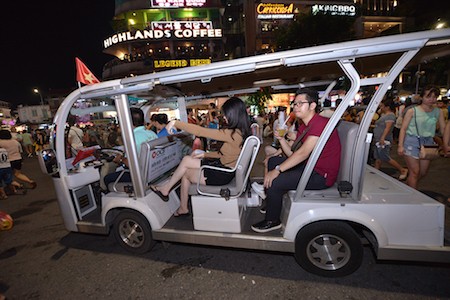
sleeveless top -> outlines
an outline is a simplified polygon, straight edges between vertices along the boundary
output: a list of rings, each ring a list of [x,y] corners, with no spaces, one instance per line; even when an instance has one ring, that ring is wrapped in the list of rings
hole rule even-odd
[[[436,107],[430,112],[426,112],[421,109],[417,106],[413,108],[413,115],[406,132],[409,135],[425,137],[434,137],[436,130],[436,125],[438,121],[439,117],[440,109]]]

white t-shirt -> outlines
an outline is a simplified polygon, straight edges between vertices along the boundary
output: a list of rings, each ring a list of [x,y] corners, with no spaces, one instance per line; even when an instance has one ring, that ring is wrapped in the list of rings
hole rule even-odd
[[[0,169],[11,167],[11,165],[9,159],[7,150],[4,148],[0,148]]]
[[[75,149],[76,150],[83,148],[83,144],[82,139],[84,134],[82,130],[79,128],[75,126],[71,126],[68,133],[68,140],[72,141],[71,142],[71,147]]]

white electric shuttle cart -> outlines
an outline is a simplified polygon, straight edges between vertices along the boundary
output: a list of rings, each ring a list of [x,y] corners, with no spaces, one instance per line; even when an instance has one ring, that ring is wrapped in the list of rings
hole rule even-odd
[[[343,276],[356,271],[362,262],[363,244],[372,247],[378,260],[394,260],[450,262],[450,248],[445,239],[445,209],[444,205],[367,165],[368,150],[371,139],[369,129],[372,118],[380,102],[402,70],[408,65],[422,63],[450,53],[450,30],[444,29],[360,40],[286,51],[213,63],[208,65],[178,69],[104,82],[83,87],[72,92],[61,105],[54,119],[54,136],[51,149],[44,150],[40,159],[42,170],[52,176],[65,226],[68,231],[101,234],[113,233],[120,245],[133,252],[140,253],[150,250],[156,241],[177,242],[293,253],[301,266],[310,272],[324,276]],[[262,87],[269,87],[273,93],[292,93],[300,86],[315,86],[328,93],[341,80],[347,83],[345,96],[329,121],[309,159],[297,189],[286,194],[283,201],[282,229],[264,234],[252,232],[250,226],[264,218],[248,185],[253,180],[249,175],[260,146],[260,140],[253,136],[246,141],[235,170],[237,176],[229,185],[218,187],[195,185],[190,188],[192,215],[188,218],[174,218],[173,214],[180,204],[177,188],[171,192],[166,202],[149,188],[150,184],[157,184],[168,177],[189,149],[190,135],[182,133],[143,144],[139,156],[134,141],[129,107],[134,106],[147,110],[149,105],[177,107],[182,120],[186,120],[186,102],[204,99],[225,99],[233,95],[241,96],[253,93]],[[101,149],[98,160],[89,159],[74,164],[73,159],[65,156],[65,128],[68,115],[93,116],[115,112],[122,131],[123,150],[128,158],[131,182],[111,184],[109,193],[101,193],[99,188],[111,155],[117,150]],[[342,143],[341,167],[336,185],[325,190],[311,191],[305,190],[306,183],[327,140],[336,126]],[[360,89],[368,87],[376,88],[360,125],[339,120]]]

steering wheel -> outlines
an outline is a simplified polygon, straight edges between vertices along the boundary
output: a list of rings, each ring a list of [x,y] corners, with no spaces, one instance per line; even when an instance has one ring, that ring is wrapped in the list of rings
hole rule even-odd
[[[94,152],[94,156],[99,160],[107,160],[105,161],[110,162],[118,155],[124,155],[124,153],[122,150],[111,148],[101,148],[103,149],[98,149]]]

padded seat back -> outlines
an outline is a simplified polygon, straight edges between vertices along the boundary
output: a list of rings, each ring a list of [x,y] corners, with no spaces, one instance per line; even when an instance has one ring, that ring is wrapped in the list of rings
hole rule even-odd
[[[249,178],[250,173],[257,156],[260,146],[260,141],[258,137],[254,136],[249,136],[244,143],[234,169],[223,169],[207,166],[202,166],[201,170],[205,168],[212,168],[222,170],[226,172],[228,171],[235,172],[235,176],[231,182],[225,185],[216,186],[196,184],[192,184],[188,193],[192,195],[198,194],[216,197],[221,197],[221,190],[229,189],[229,197],[239,197],[245,189]]]
[[[340,194],[337,188],[337,183],[341,181],[346,181],[351,182],[352,162],[353,158],[354,144],[356,142],[359,125],[355,123],[346,121],[340,121],[337,126],[337,129],[340,141],[341,146],[340,167],[337,179],[335,184],[327,189],[319,190],[305,190],[303,195],[307,197],[309,196],[312,197],[316,196],[323,197],[340,197]],[[290,197],[293,197],[295,195],[296,189],[289,192]]]
[[[354,144],[357,140],[357,136],[359,125],[355,123],[346,121],[340,121],[337,127],[338,134],[340,139],[341,147],[340,167],[338,175],[337,182],[342,181],[350,181],[351,177],[351,170],[352,164],[351,160],[353,159]]]

